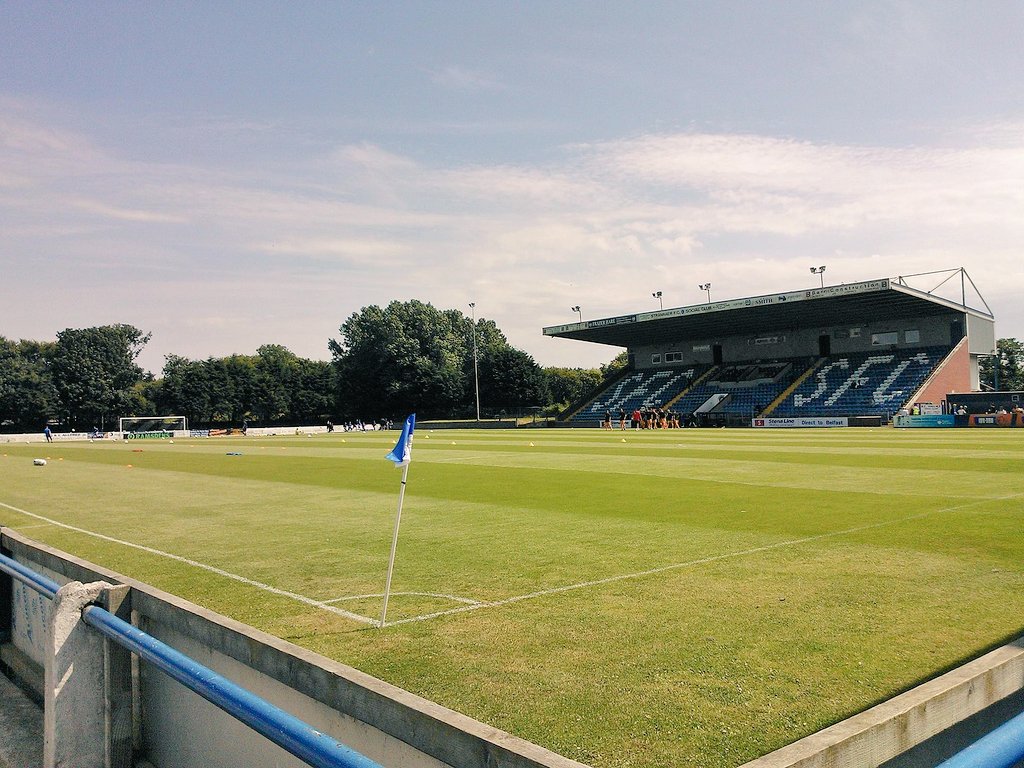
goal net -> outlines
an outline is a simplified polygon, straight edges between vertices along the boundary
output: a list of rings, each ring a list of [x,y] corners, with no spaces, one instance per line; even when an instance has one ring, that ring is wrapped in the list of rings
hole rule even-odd
[[[150,416],[148,417],[120,417],[119,422],[119,431],[126,433],[165,433],[187,430],[187,418],[183,416]]]

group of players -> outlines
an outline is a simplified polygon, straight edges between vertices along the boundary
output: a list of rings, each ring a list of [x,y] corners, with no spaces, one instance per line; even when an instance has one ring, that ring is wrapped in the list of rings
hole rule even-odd
[[[634,429],[662,429],[681,428],[687,426],[696,426],[695,416],[691,414],[684,419],[678,413],[665,408],[655,407],[647,409],[636,408],[629,416],[625,410],[620,408],[618,416],[619,430]],[[613,426],[612,411],[605,411],[602,428],[612,430]]]

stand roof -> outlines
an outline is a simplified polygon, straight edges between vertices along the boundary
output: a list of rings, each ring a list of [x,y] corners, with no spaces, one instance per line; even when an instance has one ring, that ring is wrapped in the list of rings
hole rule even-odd
[[[670,343],[739,335],[751,335],[797,328],[864,324],[881,319],[911,318],[952,314],[969,314],[992,321],[994,316],[989,312],[967,306],[965,292],[960,302],[936,296],[929,292],[912,287],[902,277],[883,279],[715,302],[546,327],[542,332],[547,336],[573,339],[623,347],[645,344]]]

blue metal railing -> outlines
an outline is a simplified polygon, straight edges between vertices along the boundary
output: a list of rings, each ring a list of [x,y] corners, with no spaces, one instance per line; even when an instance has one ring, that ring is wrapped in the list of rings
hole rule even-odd
[[[58,583],[32,570],[12,559],[0,553],[0,571],[7,573],[20,582],[50,599],[54,599],[60,586]]]
[[[85,623],[209,701],[299,759],[316,768],[381,768],[380,765],[231,681],[94,604],[85,608],[81,614]],[[60,585],[4,555],[0,555],[0,570],[50,599],[54,598]]]
[[[1004,723],[957,754],[940,764],[937,768],[1012,768],[1024,760],[1024,712]]]

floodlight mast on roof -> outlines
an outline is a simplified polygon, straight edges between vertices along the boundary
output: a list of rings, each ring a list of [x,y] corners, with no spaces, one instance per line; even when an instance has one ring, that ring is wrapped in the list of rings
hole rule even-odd
[[[476,408],[476,421],[480,422],[480,402],[479,391],[478,362],[476,336],[475,301],[468,304],[472,311],[473,345],[474,379],[475,386]]]
[[[582,323],[582,318],[581,307],[578,305],[571,307],[571,311],[576,312],[579,316],[579,322]]]
[[[699,289],[707,292],[707,301],[710,305],[711,301],[711,289],[712,283],[708,281],[707,283],[699,284]]]
[[[823,275],[826,269],[826,265],[815,267],[810,267],[810,273],[819,275],[821,282],[821,287],[824,288],[824,282]]]
[[[658,299],[661,310],[663,308],[662,291],[657,291],[652,293],[652,297]]]

